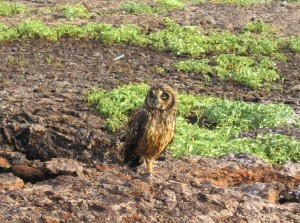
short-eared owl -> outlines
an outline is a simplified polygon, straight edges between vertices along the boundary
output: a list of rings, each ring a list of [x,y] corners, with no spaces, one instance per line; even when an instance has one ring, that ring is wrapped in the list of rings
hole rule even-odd
[[[178,104],[176,93],[169,85],[163,84],[158,84],[150,88],[148,92],[143,106],[132,112],[129,118],[127,133],[125,141],[125,152],[124,163],[133,168],[143,163],[146,163],[148,172],[152,174],[152,165],[153,163],[165,149],[174,137],[176,117],[176,113]]]

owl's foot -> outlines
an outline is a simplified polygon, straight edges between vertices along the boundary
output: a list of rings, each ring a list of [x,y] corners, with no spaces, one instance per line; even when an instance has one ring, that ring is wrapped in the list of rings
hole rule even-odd
[[[152,174],[153,170],[153,159],[149,158],[151,159],[146,159],[147,170],[149,174]]]

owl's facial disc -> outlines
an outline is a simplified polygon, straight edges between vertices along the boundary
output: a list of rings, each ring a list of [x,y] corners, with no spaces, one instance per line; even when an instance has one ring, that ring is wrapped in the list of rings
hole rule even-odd
[[[152,108],[159,109],[163,109],[161,110],[167,109],[169,104],[170,96],[167,92],[164,92],[160,90],[152,90],[149,92],[149,96],[147,102],[148,106]]]

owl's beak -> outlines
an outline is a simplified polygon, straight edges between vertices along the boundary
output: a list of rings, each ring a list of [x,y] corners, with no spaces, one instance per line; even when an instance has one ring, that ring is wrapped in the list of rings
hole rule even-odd
[[[158,100],[157,97],[154,101],[155,108],[161,109],[159,108],[161,108],[161,104]]]

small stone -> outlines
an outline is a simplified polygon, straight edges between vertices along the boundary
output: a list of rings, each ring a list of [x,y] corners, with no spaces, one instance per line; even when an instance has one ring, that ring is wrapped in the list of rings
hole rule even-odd
[[[58,174],[65,175],[72,175],[76,174],[77,176],[81,174],[83,171],[83,165],[82,165],[78,162],[72,159],[64,158],[54,158],[49,161],[45,162],[45,167],[51,174],[60,175]]]
[[[15,175],[20,177],[24,179],[26,179],[30,181],[32,180],[43,179],[45,178],[45,173],[39,168],[33,167],[26,165],[20,164],[16,164],[18,165],[12,165],[11,169],[14,174]]]
[[[2,168],[7,169],[11,167],[10,163],[7,161],[8,160],[0,156],[0,168]]]
[[[25,185],[24,184],[23,180],[16,176],[15,176],[11,173],[1,173],[0,176],[0,189],[4,189],[11,190],[19,188],[20,188]]]

